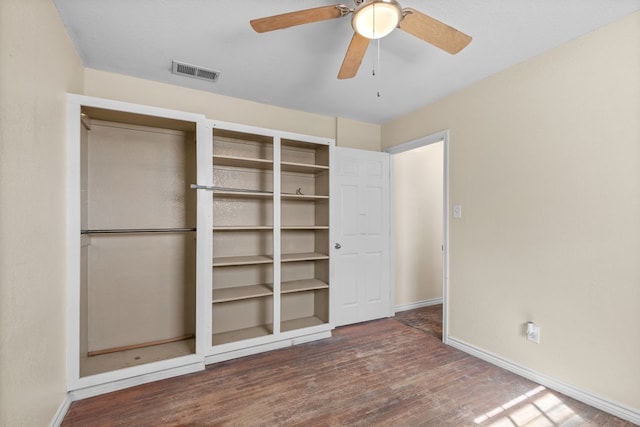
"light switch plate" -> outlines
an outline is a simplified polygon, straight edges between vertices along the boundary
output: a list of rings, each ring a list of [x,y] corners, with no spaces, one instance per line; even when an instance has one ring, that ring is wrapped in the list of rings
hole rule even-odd
[[[456,204],[457,205],[453,205],[453,217],[456,218],[462,218],[462,205]]]

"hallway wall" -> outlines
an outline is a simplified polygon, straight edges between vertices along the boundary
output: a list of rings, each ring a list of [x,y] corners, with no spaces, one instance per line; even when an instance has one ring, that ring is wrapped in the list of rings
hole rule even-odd
[[[443,142],[437,142],[429,145],[392,155],[393,166],[394,222],[395,276],[395,306],[408,305],[434,299],[442,298],[443,283],[442,279],[443,209]]]

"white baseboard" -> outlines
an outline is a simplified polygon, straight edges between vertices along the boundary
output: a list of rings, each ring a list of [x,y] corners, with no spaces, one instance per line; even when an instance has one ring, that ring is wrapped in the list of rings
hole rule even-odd
[[[331,338],[332,334],[331,330],[318,333],[297,337],[292,338],[292,345],[294,346],[305,343],[316,341],[322,339]]]
[[[72,402],[94,396],[131,387],[137,385],[169,378],[199,371],[204,370],[204,363],[197,363],[153,373],[115,381],[104,384],[90,386],[85,388],[71,391],[68,392],[51,422],[49,427],[59,427],[62,423]]]
[[[102,384],[94,385],[79,389],[73,390],[69,392],[72,401],[79,400],[135,386],[191,373],[201,371],[205,369],[203,361],[181,366],[123,379],[112,381]]]
[[[434,305],[443,304],[443,298],[435,298],[433,299],[425,300],[407,304],[399,305],[394,306],[394,313],[415,309]]]
[[[244,347],[236,349],[218,351],[205,356],[205,364],[207,365],[233,359],[266,352],[289,347],[304,343],[310,342],[331,337],[332,333],[331,330],[317,330],[319,331],[300,336],[294,336],[276,341],[272,341],[248,347]]]
[[[205,356],[205,365],[211,364],[252,355],[280,349],[284,348],[291,347],[291,342],[288,340],[280,340],[282,341],[271,342],[243,348],[216,353]]]
[[[50,424],[50,427],[58,427],[61,425],[72,402],[72,399],[69,393],[67,393],[63,401],[60,405],[57,411]]]
[[[521,376],[549,388],[559,392],[574,399],[631,422],[640,425],[640,411],[630,408],[595,395],[570,384],[565,383],[555,378],[537,372],[479,348],[452,337],[448,337],[447,344],[464,352]]]

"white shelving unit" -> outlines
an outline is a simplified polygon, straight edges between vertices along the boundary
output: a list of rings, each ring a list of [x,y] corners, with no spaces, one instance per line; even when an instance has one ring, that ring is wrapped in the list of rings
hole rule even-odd
[[[213,261],[212,265],[211,346],[207,354],[207,362],[213,362],[305,341],[328,337],[332,328],[329,317],[330,264],[328,243],[329,229],[329,180],[331,140],[227,123],[211,121],[213,180],[205,186],[211,188],[213,225],[212,230]]]
[[[331,336],[332,325],[330,317],[331,267],[329,245],[330,163],[334,140],[210,120],[201,115],[77,95],[68,95],[67,205],[68,339],[67,387],[76,399],[203,369],[205,364]]]
[[[329,191],[330,147],[316,144],[297,138],[282,138],[281,143],[281,273],[281,330],[285,332],[328,323],[329,313],[330,268],[329,257]]]

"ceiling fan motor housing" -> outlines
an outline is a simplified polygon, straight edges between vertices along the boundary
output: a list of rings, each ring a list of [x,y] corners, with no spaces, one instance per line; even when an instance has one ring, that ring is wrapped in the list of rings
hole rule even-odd
[[[355,32],[369,39],[378,39],[387,35],[397,27],[403,15],[402,8],[396,0],[356,0],[356,7],[354,10],[351,23]]]

